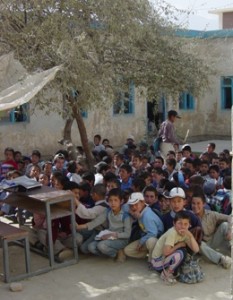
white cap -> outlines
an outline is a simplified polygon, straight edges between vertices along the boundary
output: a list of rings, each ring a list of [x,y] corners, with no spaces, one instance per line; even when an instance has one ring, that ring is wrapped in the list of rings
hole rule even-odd
[[[130,196],[128,201],[127,204],[132,205],[133,205],[139,202],[140,200],[145,201],[143,194],[138,192],[134,192],[136,193],[132,193],[131,196]]]
[[[190,147],[191,148],[190,144],[184,144],[181,149],[182,150],[186,147]]]
[[[183,189],[179,187],[175,187],[177,188],[174,188],[171,190],[168,198],[172,198],[179,197],[184,199],[186,198],[185,193]]]

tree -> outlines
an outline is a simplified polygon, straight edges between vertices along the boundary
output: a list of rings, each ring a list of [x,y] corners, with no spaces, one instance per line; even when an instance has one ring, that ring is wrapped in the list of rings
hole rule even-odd
[[[117,92],[126,88],[132,79],[136,86],[145,86],[149,98],[160,94],[171,95],[189,90],[193,95],[199,94],[202,88],[208,84],[208,75],[209,69],[197,55],[188,53],[185,49],[183,41],[176,36],[175,29],[171,22],[161,17],[155,8],[146,0],[97,0],[61,0],[57,1],[47,0],[10,0],[1,0],[0,37],[0,50],[5,53],[13,50],[17,59],[31,72],[40,69],[44,70],[62,64],[62,69],[53,84],[58,89],[66,96],[66,112],[70,130],[73,117],[77,123],[82,143],[87,159],[91,163],[93,158],[89,148],[86,130],[80,111],[99,107],[103,109],[115,101]],[[36,104],[43,109],[49,108],[51,102],[44,103],[39,97]],[[57,102],[57,109],[63,112],[63,105]]]

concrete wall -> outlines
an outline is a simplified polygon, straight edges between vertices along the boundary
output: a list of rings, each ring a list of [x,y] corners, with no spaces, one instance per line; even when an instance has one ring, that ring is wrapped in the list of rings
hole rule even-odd
[[[48,116],[43,111],[35,110],[33,114],[31,114],[29,123],[0,124],[0,160],[3,156],[4,148],[8,146],[20,151],[24,154],[30,154],[33,149],[39,149],[43,155],[50,155],[62,147],[57,142],[62,136],[62,132],[65,122],[65,120],[55,112],[51,112]],[[111,144],[116,147],[123,145],[128,135],[131,134],[139,141],[146,135],[146,107],[145,94],[142,94],[140,89],[136,89],[135,96],[135,110],[133,114],[125,115],[113,115],[112,107],[107,111],[102,111],[94,110],[88,112],[88,117],[84,118],[88,134],[88,138],[92,141],[95,134],[100,134],[104,138],[108,138]],[[72,129],[72,139],[76,145],[81,145],[79,134],[76,123],[74,123]],[[33,107],[33,100],[30,107]]]
[[[223,110],[221,107],[221,76],[233,76],[233,38],[213,38],[211,39],[199,39],[197,46],[198,50],[208,63],[216,72],[215,76],[210,77],[210,86],[204,91],[203,95],[195,99],[195,109],[191,111],[180,110],[179,112],[182,117],[183,118],[176,123],[177,131],[180,137],[184,137],[188,129],[190,130],[189,135],[189,140],[199,140],[205,137],[218,137],[227,138],[231,136],[231,110]],[[171,109],[175,109],[179,110],[177,102],[175,105],[170,99],[167,104],[167,110]],[[192,43],[191,38],[188,42]]]

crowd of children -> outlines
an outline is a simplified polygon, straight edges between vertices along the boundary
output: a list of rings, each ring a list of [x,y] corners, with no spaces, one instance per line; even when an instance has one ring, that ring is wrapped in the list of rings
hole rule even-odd
[[[43,185],[62,190],[70,190],[74,193],[76,210],[76,243],[83,254],[105,255],[113,258],[122,263],[127,257],[147,259],[150,268],[161,273],[161,278],[169,282],[174,282],[179,268],[183,262],[187,252],[198,253],[208,258],[211,262],[226,268],[231,267],[231,260],[230,256],[232,199],[231,194],[231,159],[229,151],[225,150],[219,154],[215,153],[215,143],[208,144],[206,151],[199,156],[192,153],[191,147],[187,144],[177,151],[169,150],[166,157],[162,157],[143,141],[137,145],[133,136],[128,136],[125,145],[118,151],[114,151],[107,138],[101,143],[101,136],[97,134],[94,138],[93,154],[96,160],[95,171],[88,169],[82,157],[75,161],[70,160],[67,151],[59,150],[51,160],[42,161],[41,153],[37,150],[33,150],[30,157],[23,156],[20,151],[15,151],[11,148],[6,148],[4,153],[5,157],[1,164],[1,179],[13,179],[18,176],[25,175],[39,182]],[[53,236],[55,257],[58,262],[67,259],[72,253],[72,243],[69,218],[64,218],[53,221]],[[47,242],[46,222],[44,216],[34,213],[30,230],[30,241],[31,245],[46,252]],[[0,201],[0,216],[10,218],[15,217],[16,210]],[[7,192],[1,191],[0,200],[7,197]]]

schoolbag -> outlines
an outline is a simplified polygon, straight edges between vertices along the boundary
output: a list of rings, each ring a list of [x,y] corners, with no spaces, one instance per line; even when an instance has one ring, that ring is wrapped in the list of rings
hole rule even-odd
[[[162,216],[161,212],[157,209],[152,207],[150,207],[151,209],[160,219],[162,222]]]
[[[183,283],[192,284],[196,283],[201,282],[204,280],[205,275],[201,268],[199,264],[199,260],[188,254],[187,255],[184,262],[182,264],[179,269],[179,273],[178,280],[179,281]]]
[[[106,201],[96,204],[96,206],[101,206],[107,208],[109,208],[109,206],[107,202]]]

